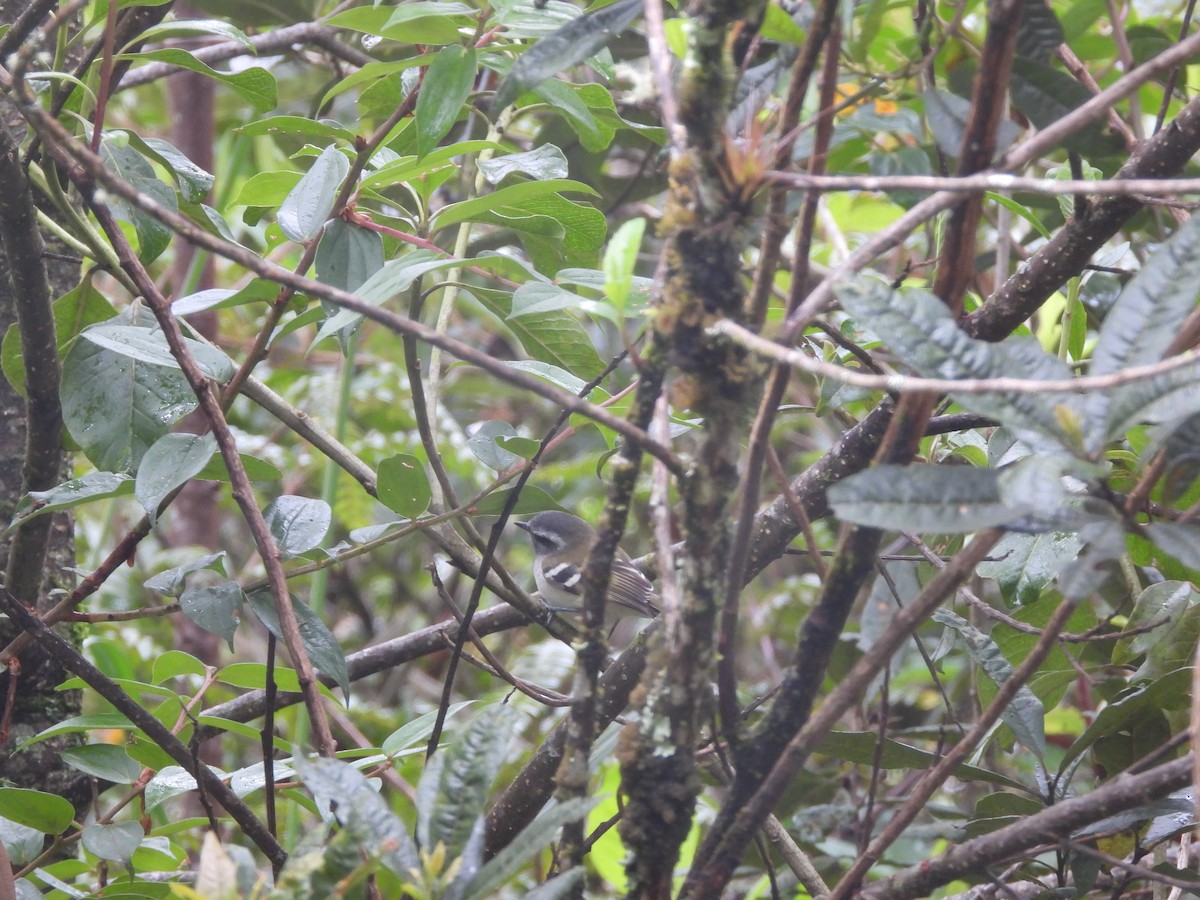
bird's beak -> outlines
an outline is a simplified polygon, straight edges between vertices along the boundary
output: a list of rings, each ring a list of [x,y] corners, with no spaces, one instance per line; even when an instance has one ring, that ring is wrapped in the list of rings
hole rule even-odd
[[[528,532],[530,528],[528,522],[518,521],[514,523],[518,528]]]

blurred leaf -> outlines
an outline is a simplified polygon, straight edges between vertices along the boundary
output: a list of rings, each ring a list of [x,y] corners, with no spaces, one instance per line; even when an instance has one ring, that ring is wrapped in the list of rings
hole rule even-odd
[[[335,219],[328,224],[320,240],[315,260],[318,280],[349,292],[357,291],[367,280],[384,266],[385,261],[382,237],[378,233]]]
[[[126,132],[133,143],[141,145],[144,153],[160,162],[175,178],[179,190],[185,201],[199,203],[204,201],[213,185],[214,176],[194,163],[184,154],[165,140],[151,137],[143,138],[134,132]]]
[[[923,533],[964,533],[1004,524],[1022,516],[1024,510],[1007,506],[1000,498],[996,471],[949,465],[880,465],[857,473],[830,487],[828,494],[829,501],[839,519],[878,528]]]
[[[332,513],[328,504],[322,500],[291,495],[282,495],[270,503],[262,514],[283,559],[291,559],[319,546],[328,532],[331,523]]]
[[[608,298],[620,313],[626,309],[630,297],[637,260],[646,224],[645,219],[638,217],[623,223],[613,235],[605,252],[603,263],[605,278],[605,292]]]
[[[455,44],[439,51],[427,70],[422,83],[415,110],[418,157],[423,157],[432,150],[450,130],[461,114],[463,105],[470,94],[476,77],[476,55],[474,49]]]
[[[1045,129],[1090,99],[1093,94],[1073,77],[1052,67],[1048,64],[1030,59],[1019,59],[1014,64],[1009,83],[1009,90],[1012,104],[1039,129]],[[1063,144],[1067,149],[1092,157],[1103,154],[1113,143],[1100,125],[1094,124],[1078,130],[1064,140]]]
[[[893,290],[879,282],[862,278],[837,288],[838,300],[858,321],[885,338],[889,346],[924,377],[986,379],[1010,376],[1017,371],[1026,379],[1060,380],[1070,378],[1070,370],[1059,360],[1041,350],[1035,341],[1018,337],[996,344],[973,339],[960,329],[943,302],[931,293],[917,289]],[[1053,438],[1069,449],[1074,443],[1062,424],[1063,410],[1074,410],[1079,404],[1071,394],[999,392],[984,394],[959,394],[954,397],[963,408],[995,419],[1022,434],[1032,433]]]
[[[232,652],[234,648],[234,636],[240,620],[240,611],[246,595],[235,581],[227,581],[219,584],[200,586],[189,585],[183,592],[179,599],[181,611],[198,626],[223,638]]]
[[[461,855],[485,810],[488,791],[503,763],[514,724],[514,718],[503,704],[494,704],[482,709],[471,721],[452,736],[446,749],[433,757],[423,772],[417,788],[418,837],[421,847],[431,847],[443,842],[451,858]]]
[[[415,845],[408,831],[400,820],[388,807],[386,802],[360,772],[343,762],[330,759],[307,760],[297,756],[294,761],[297,773],[319,803],[327,809],[336,809],[337,820],[350,834],[363,852],[378,856],[393,873],[406,878],[414,871],[420,871],[420,863]]]
[[[476,10],[462,3],[433,0],[422,0],[393,7],[376,5],[358,7],[341,11],[326,21],[327,25],[379,36],[406,44],[455,44],[462,39],[458,29],[471,26]]]
[[[582,378],[591,379],[605,368],[585,329],[570,313],[561,310],[544,312],[536,316],[511,319],[511,296],[502,292],[475,288],[470,293],[510,328],[527,354],[544,363],[548,363]]]
[[[1200,601],[1200,596],[1190,584],[1176,580],[1150,585],[1138,597],[1124,629],[1131,630],[1157,623],[1154,630],[1119,640],[1113,650],[1113,662],[1118,665],[1127,664],[1150,651],[1154,645],[1162,640],[1162,636],[1174,628],[1184,613]]]
[[[277,221],[285,236],[298,243],[306,243],[319,235],[328,219],[340,188],[350,169],[350,162],[336,145],[329,145],[321,154],[284,200],[277,213]]]
[[[59,835],[69,827],[74,817],[74,809],[67,800],[56,795],[33,790],[8,787],[0,787],[0,815],[9,820],[37,830],[48,835]]]
[[[85,826],[81,834],[81,844],[86,851],[102,859],[117,861],[127,864],[145,836],[142,825],[137,822],[126,822],[114,824],[91,823]]]
[[[469,884],[468,900],[485,900],[496,895],[502,885],[519,872],[531,860],[542,852],[558,835],[563,825],[583,818],[601,799],[594,797],[576,797],[545,810],[486,864]]]
[[[90,273],[74,288],[54,301],[52,305],[56,337],[60,358],[64,355],[70,340],[88,326],[115,317],[116,311],[103,295],[94,287]],[[0,351],[0,359],[5,377],[18,393],[25,397],[25,369],[18,324],[14,322],[5,333]]]
[[[110,320],[100,324],[90,326],[80,333],[80,340],[89,342],[112,352],[149,365],[179,369],[180,365],[173,354],[162,331],[157,329],[117,323]],[[185,338],[183,343],[196,362],[204,376],[222,383],[226,382],[234,375],[235,368],[228,356],[212,345]]]
[[[527,152],[513,153],[488,159],[480,158],[477,165],[489,184],[496,185],[512,174],[524,174],[536,180],[566,179],[569,173],[567,160],[562,151],[552,144],[545,144]]]
[[[294,598],[290,598],[299,626],[300,635],[312,664],[334,680],[342,690],[344,697],[349,698],[349,675],[344,652],[335,637],[318,615],[305,604]],[[251,593],[246,597],[259,620],[279,639],[284,639],[274,603],[268,591],[260,590]]]
[[[175,193],[157,178],[151,165],[122,135],[106,135],[100,142],[100,154],[106,168],[127,184],[171,211],[176,211],[178,207]],[[139,256],[143,261],[150,262],[158,258],[170,243],[172,233],[154,217],[113,194],[107,202],[117,218],[133,226],[138,238]]]
[[[73,768],[99,779],[106,780],[118,784],[133,784],[140,776],[142,767],[131,759],[123,747],[107,744],[85,744],[85,745],[63,748],[60,753],[62,760]]]
[[[1192,220],[1183,225],[1167,244],[1154,254],[1126,286],[1104,320],[1088,372],[1092,377],[1117,373],[1129,366],[1146,364],[1160,359],[1195,305],[1194,281],[1200,276],[1200,221]],[[1145,386],[1134,383],[1109,391],[1094,391],[1087,398],[1085,409],[1088,425],[1088,448],[1095,450],[1115,432],[1115,409],[1127,408],[1131,396],[1145,396]]]
[[[1013,533],[1005,534],[990,554],[994,561],[983,561],[975,570],[980,577],[996,579],[1003,595],[1008,602],[1020,605],[1036,601],[1065,565],[1077,558],[1083,544],[1074,532],[1049,532],[1039,534]]]
[[[493,104],[493,116],[497,115],[523,92],[531,89],[562,71],[586,59],[605,46],[633,22],[642,10],[641,0],[618,0],[598,10],[586,13],[566,23],[553,33],[544,37],[522,54],[512,66],[497,91]]]
[[[381,461],[377,469],[377,493],[379,501],[393,511],[407,518],[415,518],[427,509],[432,499],[432,491],[423,464],[415,457],[409,454],[397,454]]]
[[[220,72],[206,65],[189,52],[178,48],[167,48],[122,54],[117,59],[138,62],[159,62],[202,74],[215,80],[230,88],[253,107],[256,112],[263,113],[272,109],[278,104],[278,89],[275,79],[266,69],[256,66],[243,69],[233,73]]]
[[[563,509],[552,496],[542,489],[534,486],[526,485],[521,491],[519,499],[511,514],[524,515],[552,509]],[[491,493],[473,507],[477,515],[497,515],[502,511],[512,489],[502,489]]]
[[[1136,684],[1121,693],[1099,711],[1083,735],[1072,744],[1059,764],[1059,772],[1065,772],[1073,760],[1084,752],[1103,736],[1117,733],[1147,710],[1158,713],[1165,709],[1179,709],[1187,707],[1191,676],[1190,668],[1182,668],[1166,674],[1149,683]]]
[[[138,468],[135,484],[135,495],[153,524],[156,519],[159,506],[168,495],[185,484],[205,467],[217,449],[216,439],[212,434],[198,435],[183,433],[173,433],[165,435],[148,448]]]
[[[1020,6],[1020,18],[1017,37],[1016,55],[1045,64],[1049,62],[1057,49],[1065,40],[1063,30],[1054,12],[1044,0],[1023,0]]]
[[[878,734],[871,732],[832,732],[820,741],[816,752],[860,765],[874,766],[878,757],[878,765],[884,770],[905,769],[925,770],[933,767],[941,759],[938,754],[889,738],[883,739],[881,748]],[[964,780],[971,780],[1017,787],[1022,786],[1004,775],[974,766],[962,765],[955,770],[955,777]]]
[[[468,440],[468,447],[474,456],[490,468],[498,472],[503,472],[520,462],[521,458],[515,454],[500,447],[496,440],[501,437],[517,437],[516,429],[505,421],[489,420],[479,424]]]
[[[1000,686],[1010,679],[1013,673],[1013,668],[994,641],[961,617],[948,610],[940,609],[933,613],[933,620],[954,629],[963,638],[969,654],[996,685]],[[1028,685],[1024,684],[1018,688],[1013,700],[1007,705],[1001,717],[1025,747],[1037,755],[1038,760],[1044,760],[1046,748],[1044,728],[1044,706]]]
[[[109,472],[91,472],[79,478],[72,479],[46,491],[33,491],[21,498],[16,509],[11,527],[38,516],[65,509],[69,509],[92,501],[132,494],[134,489],[134,480],[131,476]]]

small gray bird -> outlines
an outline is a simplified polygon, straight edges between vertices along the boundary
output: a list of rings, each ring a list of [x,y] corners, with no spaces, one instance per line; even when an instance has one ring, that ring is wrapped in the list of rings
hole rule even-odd
[[[590,551],[598,536],[593,527],[579,517],[561,511],[545,511],[516,524],[530,535],[535,552],[534,571],[535,581],[544,601],[558,612],[579,613],[582,607],[582,585],[583,569]],[[605,622],[611,624],[627,616],[653,618],[660,613],[654,602],[657,598],[651,583],[632,563],[628,555],[619,547],[613,559],[606,600]]]

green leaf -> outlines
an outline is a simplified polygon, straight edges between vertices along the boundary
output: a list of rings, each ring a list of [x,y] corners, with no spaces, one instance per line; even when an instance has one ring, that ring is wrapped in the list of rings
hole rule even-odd
[[[1047,63],[1065,39],[1063,29],[1052,9],[1044,0],[1021,0],[1016,51],[1017,56],[1043,63]]]
[[[252,455],[239,453],[239,458],[249,480],[254,481],[278,481],[282,478],[282,474],[275,466],[268,462]],[[223,457],[219,455],[214,455],[209,462],[195,477],[199,480],[208,480],[230,482],[231,478],[225,465]]]
[[[116,861],[126,865],[145,837],[142,825],[137,822],[125,822],[113,824],[90,823],[81,831],[81,844],[86,851],[102,859]]]
[[[247,50],[254,51],[253,44],[243,31],[230,23],[216,19],[185,18],[187,19],[173,19],[150,27],[139,32],[136,39],[138,43],[145,44],[164,41],[173,38],[206,35],[221,37],[241,43]]]
[[[217,680],[238,688],[265,689],[268,670],[266,665],[259,663],[235,663],[223,667],[218,671]],[[276,665],[273,670],[275,684],[281,690],[300,693],[299,681],[295,670]],[[257,616],[259,610],[255,604],[255,594],[247,595]],[[269,606],[270,602],[269,597],[264,603]],[[277,617],[273,621],[278,626]]]
[[[143,153],[155,159],[171,172],[185,201],[193,203],[200,203],[204,201],[212,187],[215,179],[213,175],[194,163],[184,154],[165,140],[151,137],[144,138],[131,131],[127,131],[130,141],[136,145],[141,145]]]
[[[187,676],[203,677],[206,671],[205,664],[190,654],[177,650],[170,650],[156,656],[153,662],[152,673],[152,681],[157,684],[176,677]]]
[[[1191,681],[1191,669],[1179,668],[1160,677],[1151,682],[1134,685],[1111,700],[1099,711],[1083,734],[1068,749],[1059,765],[1059,772],[1068,771],[1071,763],[1081,754],[1102,738],[1119,733],[1147,712],[1159,714],[1164,710],[1177,710],[1187,708]]]
[[[94,777],[118,784],[133,784],[140,776],[142,767],[131,758],[122,747],[102,743],[63,748],[59,754],[63,761],[77,770]]]
[[[232,73],[219,72],[200,61],[192,54],[179,48],[167,48],[128,54],[121,54],[118,59],[140,62],[159,62],[205,75],[227,86],[253,107],[255,111],[261,114],[273,109],[278,104],[278,91],[275,79],[266,69],[255,66]]]
[[[921,374],[928,377],[978,379],[1012,376],[1017,371],[1026,379],[1052,380],[1069,379],[1072,373],[1060,360],[1044,352],[1031,338],[1012,337],[1000,345],[973,339],[959,328],[947,308],[934,294],[918,289],[894,290],[879,282],[863,278],[837,289],[838,300],[859,322],[886,339],[888,345]],[[998,392],[986,394],[955,394],[955,400],[967,410],[996,419],[1021,434],[1045,435],[1070,448],[1074,444],[1062,424],[1063,412],[1077,409],[1080,403],[1070,394]]]
[[[496,440],[501,437],[516,437],[517,433],[514,427],[506,422],[498,420],[488,420],[479,424],[472,433],[468,441],[468,448],[480,461],[497,472],[504,472],[521,461],[520,457],[513,453],[500,447]]]
[[[133,726],[125,716],[119,713],[108,712],[106,713],[94,713],[71,717],[48,727],[23,743],[18,749],[22,750],[38,742],[58,735],[79,733],[94,730],[131,729]]]
[[[299,182],[302,177],[300,173],[291,171],[258,172],[242,183],[237,195],[229,204],[230,208],[240,206],[273,208],[278,207]]]
[[[297,773],[322,807],[328,809],[335,805],[338,821],[350,834],[361,850],[371,856],[377,856],[394,874],[409,879],[414,871],[421,871],[417,849],[406,827],[390,809],[387,803],[360,772],[343,762],[329,759],[308,760],[296,756],[294,763]]]
[[[1153,630],[1121,639],[1113,649],[1113,664],[1124,665],[1150,652],[1164,635],[1174,630],[1183,615],[1200,601],[1200,595],[1189,583],[1177,581],[1168,581],[1150,585],[1138,597],[1126,626],[1129,631],[1154,624],[1159,626]]]
[[[1200,411],[1200,360],[1194,360],[1179,367],[1148,378],[1143,378],[1116,388],[1107,396],[1107,422],[1103,424],[1103,437],[1097,448],[1107,442],[1122,437],[1133,427],[1142,423],[1158,424],[1184,419]],[[1102,403],[1096,402],[1096,411],[1101,409]]]
[[[22,497],[18,504],[10,529],[24,521],[59,510],[68,509],[93,501],[131,494],[134,488],[134,481],[131,476],[109,472],[92,472],[44,491],[33,491]]]
[[[882,753],[879,753],[879,734],[872,732],[831,732],[820,741],[816,752],[861,765],[873,766],[877,764],[884,770],[905,769],[930,769],[939,761],[941,755],[892,739],[885,739],[882,743]],[[964,780],[973,780],[1021,788],[1020,784],[1001,774],[970,765],[961,765],[955,771],[955,777]]]
[[[1035,601],[1063,568],[1077,557],[1083,546],[1078,534],[1057,532],[1040,534],[1010,533],[1005,535],[990,554],[995,560],[980,563],[975,570],[980,577],[996,579],[1004,597],[1010,603],[1022,605]]]
[[[386,738],[381,746],[382,752],[388,756],[395,756],[418,747],[422,749],[431,735],[438,715],[437,710],[431,710],[402,726]],[[478,701],[462,701],[453,704],[447,709],[446,722],[459,711],[476,703]]]
[[[1029,59],[1017,59],[1013,67],[1009,82],[1009,91],[1012,104],[1039,129],[1045,129],[1092,98],[1091,92],[1073,77],[1045,63]],[[1110,139],[1100,124],[1092,124],[1075,132],[1063,141],[1063,146],[1080,154],[1093,157],[1104,154],[1114,147],[1114,141]]]
[[[315,260],[318,281],[351,292],[357,291],[366,281],[383,267],[385,262],[382,237],[378,233],[348,223],[338,218],[329,223],[320,239]]]
[[[70,826],[74,816],[74,809],[67,800],[56,795],[33,790],[14,788],[0,788],[0,815],[9,820],[50,835],[59,835]]]
[[[349,698],[349,675],[344,652],[332,633],[317,614],[301,601],[291,598],[302,641],[312,664],[336,681],[345,697]],[[281,641],[283,636],[276,609],[268,590],[260,590],[247,595],[251,607],[262,623]]]
[[[425,0],[394,6],[363,6],[343,11],[327,20],[326,25],[352,30],[385,38],[405,44],[455,44],[463,39],[458,29],[471,27],[476,10],[462,3],[437,0]]]
[[[423,157],[435,148],[452,127],[462,112],[463,105],[469,96],[476,77],[476,54],[475,49],[453,44],[439,51],[428,68],[422,83],[415,110],[418,156]]]
[[[240,620],[240,611],[246,596],[235,581],[227,581],[219,584],[199,586],[189,585],[183,592],[179,599],[181,611],[198,626],[225,639],[231,652],[234,648],[234,636]]]
[[[445,268],[463,265],[460,260],[444,257],[434,251],[421,249],[390,261],[362,284],[356,293],[361,300],[376,306],[382,305],[404,291],[408,290],[417,279],[430,272]],[[322,325],[314,339],[314,344],[359,322],[364,317],[359,313],[343,309],[327,319]]]
[[[181,565],[160,572],[145,580],[143,586],[147,589],[163,595],[178,598],[183,591],[188,575],[199,571],[212,570],[225,577],[225,561],[228,555],[226,551],[219,552],[205,555]]]
[[[291,495],[282,495],[270,503],[263,514],[269,529],[283,559],[289,559],[314,549],[323,541],[330,527],[332,514],[329,504],[322,500]]]
[[[411,519],[421,514],[427,509],[432,498],[431,487],[423,466],[417,458],[408,454],[397,454],[382,460],[377,469],[377,493],[379,501],[396,513]]]
[[[605,293],[619,313],[623,313],[629,302],[637,260],[646,224],[645,218],[637,217],[622,224],[613,235],[604,254],[603,269],[605,276]]]
[[[175,193],[157,178],[151,165],[139,152],[128,144],[123,135],[105,135],[100,144],[100,154],[106,168],[127,184],[171,211],[179,209]],[[152,216],[112,194],[107,201],[115,216],[133,226],[137,235],[139,247],[139,257],[146,262],[154,261],[168,247],[172,232]]]
[[[525,182],[508,186],[484,195],[444,206],[435,215],[430,231],[434,231],[490,214],[518,216],[523,212],[527,215],[536,212],[536,207],[528,205],[528,201],[565,191],[572,191],[598,196],[595,190],[581,182],[565,179],[553,179],[544,181]]]
[[[177,370],[181,367],[172,352],[163,333],[157,329],[117,323],[111,321],[87,327],[80,335],[81,339],[138,362]],[[184,344],[205,376],[221,383],[229,381],[236,369],[228,356],[212,345],[185,338]]]
[[[498,291],[475,288],[469,292],[512,330],[526,352],[537,360],[550,364],[583,378],[590,380],[603,370],[604,364],[597,353],[586,330],[570,313],[563,311],[545,312],[537,316],[511,319],[511,295]]]
[[[277,215],[277,222],[286,237],[298,243],[306,243],[318,235],[328,219],[340,188],[350,169],[350,162],[336,145],[330,145],[320,155],[283,201]]]
[[[964,640],[968,653],[998,687],[1010,679],[1014,670],[994,640],[951,611],[940,609],[933,613],[933,620],[954,629]],[[1019,688],[1011,703],[1006,706],[1002,718],[1023,745],[1037,756],[1039,761],[1044,761],[1046,749],[1044,727],[1045,710],[1041,701],[1026,683]]]
[[[181,433],[170,433],[157,440],[146,452],[138,468],[135,484],[135,495],[153,524],[157,516],[158,507],[168,495],[199,473],[209,461],[217,449],[216,439],[212,434],[200,435]]]
[[[807,36],[806,31],[799,26],[790,14],[781,7],[773,4],[768,4],[759,31],[759,35],[763,40],[797,46],[803,46]]]
[[[526,485],[521,491],[516,505],[512,511],[513,515],[525,515],[547,510],[559,510],[563,509],[552,496],[542,489],[535,486]],[[512,489],[502,489],[489,494],[474,506],[478,515],[497,515],[503,510]]]
[[[1195,305],[1195,280],[1200,274],[1200,221],[1188,220],[1166,245],[1159,249],[1127,285],[1106,317],[1092,355],[1089,375],[1101,376],[1114,374],[1128,367],[1155,362],[1160,359]],[[1095,391],[1090,394],[1085,405],[1090,450],[1098,449],[1126,416],[1118,415],[1114,410],[1129,409],[1129,399],[1155,390],[1140,384],[1129,384],[1110,391]],[[1165,378],[1157,382],[1165,390],[1173,379]]]
[[[946,155],[957,158],[962,149],[962,142],[971,110],[971,102],[949,91],[938,88],[930,88],[923,93],[926,117],[930,130],[939,149]],[[1006,120],[1001,122],[997,136],[997,153],[1001,153],[1019,137],[1020,129],[1015,123]]]
[[[455,734],[444,751],[437,754],[428,762],[417,786],[418,837],[421,847],[432,847],[444,843],[449,859],[462,855],[476,823],[485,810],[488,791],[503,763],[515,720],[504,704],[495,704],[480,711],[467,726]]]
[[[540,40],[518,58],[499,87],[493,105],[493,114],[497,115],[521,94],[562,71],[586,59],[604,47],[635,20],[642,9],[641,0],[618,0],[608,6],[579,16]]]
[[[516,370],[528,373],[578,396],[588,383],[561,367],[539,361],[527,360],[516,360],[514,361],[505,361],[505,365]],[[607,400],[611,395],[601,387],[595,387],[588,395],[588,399],[598,403]]]
[[[576,797],[544,810],[509,843],[487,863],[469,883],[468,900],[485,900],[498,895],[502,886],[521,871],[527,863],[540,853],[554,840],[565,823],[583,819],[591,809],[601,802],[600,797]]]
[[[110,319],[116,315],[116,311],[103,295],[93,287],[90,272],[77,286],[53,302],[52,309],[60,358],[64,355],[69,341],[87,326]],[[14,322],[5,333],[0,351],[0,364],[8,381],[19,394],[25,397],[25,369],[18,324]]]
[[[161,365],[149,365],[90,340],[76,340],[64,361],[61,390],[64,423],[73,438],[97,467],[112,472],[130,472],[136,469],[147,449],[170,430],[172,424],[197,406],[196,398],[181,371]]]
[[[923,533],[965,533],[1004,524],[1020,517],[1026,511],[1008,506],[1001,500],[996,470],[947,465],[918,465],[909,466],[879,465],[855,474],[832,486],[828,493],[829,501],[837,516],[844,520],[878,528]]]
[[[496,185],[512,174],[524,174],[536,180],[566,179],[569,173],[568,163],[563,151],[553,144],[544,144],[530,151],[510,154],[489,159],[479,159],[477,165],[489,184]]]
[[[601,316],[617,324],[621,320],[615,309],[607,303],[589,300],[556,284],[537,281],[525,283],[515,291],[512,297],[512,309],[509,320],[525,316],[538,316],[548,312],[575,309]]]

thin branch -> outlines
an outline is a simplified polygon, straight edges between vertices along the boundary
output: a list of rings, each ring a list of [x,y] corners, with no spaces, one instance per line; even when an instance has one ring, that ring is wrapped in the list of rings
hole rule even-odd
[[[937,887],[1042,844],[1058,845],[1062,837],[1083,826],[1133,808],[1153,802],[1189,784],[1192,760],[1190,755],[1158,766],[1141,774],[1122,773],[1087,794],[1064,800],[1038,813],[1021,817],[1019,821],[983,836],[956,844],[940,857],[924,860],[918,864],[868,886],[859,896],[865,900],[904,900],[927,896]]]
[[[275,866],[282,866],[288,855],[243,801],[206,765],[198,764],[192,753],[158,720],[89,662],[63,639],[48,628],[18,600],[5,590],[0,590],[0,604],[6,608],[9,616],[65,668],[78,676],[138,728],[191,775],[227,810],[243,831]]]
[[[711,332],[722,335],[762,356],[821,377],[829,378],[858,387],[895,393],[954,394],[1017,393],[1031,394],[1100,391],[1151,378],[1195,364],[1200,360],[1200,353],[1193,351],[1154,363],[1130,367],[1111,375],[1042,380],[1007,377],[980,379],[944,379],[896,374],[880,375],[868,374],[817,359],[799,350],[791,349],[759,336],[730,320],[719,320],[709,326]]]
[[[338,30],[317,23],[302,22],[249,37],[252,50],[241,41],[227,41],[189,51],[194,58],[208,65],[253,54],[268,55],[286,51],[303,44],[315,44],[354,65],[361,66],[373,61],[372,57],[337,39]],[[182,71],[177,65],[154,62],[135,69],[123,78],[120,90],[140,87]]]
[[[351,293],[302,276],[260,257],[254,252],[210,234],[183,216],[165,207],[108,171],[100,158],[82,146],[54,119],[36,105],[35,99],[25,87],[20,94],[22,112],[52,152],[73,171],[72,178],[83,180],[79,168],[107,190],[148,214],[190,242],[232,261],[262,277],[360,314],[400,334],[409,334],[485,371],[500,380],[544,398],[573,413],[579,414],[611,429],[662,461],[675,475],[682,475],[683,467],[670,448],[659,443],[621,417],[527,373],[517,370],[470,344],[442,334],[421,323],[368,303]]]
[[[926,807],[929,800],[987,735],[1007,709],[1021,689],[1056,646],[1059,634],[1077,607],[1077,601],[1064,599],[1054,611],[1034,647],[998,688],[994,697],[967,733],[928,771],[908,794],[900,808],[896,810],[882,831],[860,855],[833,891],[830,900],[845,900],[856,889],[871,867]]]
[[[1057,146],[1069,136],[1099,120],[1111,106],[1149,80],[1178,64],[1200,50],[1200,35],[1192,35],[1123,76],[1103,91],[1037,134],[1013,148],[994,167],[990,174],[1022,168]],[[956,203],[959,194],[947,191],[939,191],[916,205],[893,223],[858,248],[822,282],[788,320],[783,335],[785,339],[794,338],[814,316],[820,313],[833,298],[833,289],[836,283],[888,250],[898,246],[911,231]]]
[[[964,194],[1001,191],[1053,196],[1076,195],[1103,196],[1126,196],[1130,195],[1167,196],[1186,194],[1200,194],[1200,178],[1154,179],[1150,178],[1086,180],[1059,180],[994,173],[957,176],[936,176],[814,175],[774,170],[766,175],[768,181],[796,189],[821,192],[842,191],[865,191],[890,192],[905,190]]]

